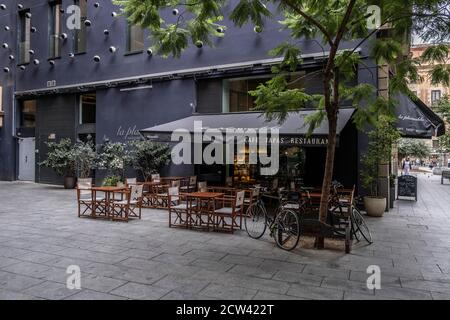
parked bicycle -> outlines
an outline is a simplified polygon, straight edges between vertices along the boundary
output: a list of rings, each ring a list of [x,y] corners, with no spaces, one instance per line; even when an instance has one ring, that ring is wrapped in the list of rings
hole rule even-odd
[[[264,235],[267,229],[269,229],[271,238],[273,237],[278,247],[288,251],[293,250],[298,244],[300,237],[299,218],[297,212],[289,208],[289,205],[296,205],[284,200],[280,191],[277,196],[265,193],[254,202],[247,210],[245,221],[245,228],[248,234],[251,238],[258,239]],[[278,204],[274,210],[267,210],[263,198],[271,202],[274,201]]]

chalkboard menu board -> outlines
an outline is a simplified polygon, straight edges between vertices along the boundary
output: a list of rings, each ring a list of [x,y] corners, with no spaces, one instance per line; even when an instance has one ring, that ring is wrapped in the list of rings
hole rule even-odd
[[[402,197],[414,198],[416,202],[417,200],[417,178],[413,176],[409,175],[403,175],[398,178],[398,193],[397,198]]]

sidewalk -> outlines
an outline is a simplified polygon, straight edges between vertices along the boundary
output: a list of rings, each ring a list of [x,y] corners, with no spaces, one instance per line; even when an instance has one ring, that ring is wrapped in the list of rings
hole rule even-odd
[[[143,221],[133,221],[128,224],[77,218],[75,192],[54,187],[31,184],[0,182],[0,299],[272,299],[450,299],[450,183],[441,186],[440,177],[419,173],[418,201],[396,201],[396,208],[381,218],[366,218],[375,242],[369,246],[364,243],[355,244],[353,252],[347,255],[341,250],[316,250],[299,247],[292,252],[285,252],[277,248],[272,239],[252,240],[242,231],[233,235],[170,229],[167,224],[167,212],[158,210],[143,210]],[[82,290],[70,290],[66,288],[66,267],[77,264],[81,268]],[[381,268],[381,290],[367,290],[367,268],[372,264]]]

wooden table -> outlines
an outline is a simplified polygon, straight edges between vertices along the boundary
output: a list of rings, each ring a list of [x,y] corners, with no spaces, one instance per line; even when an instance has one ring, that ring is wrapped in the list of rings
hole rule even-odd
[[[190,227],[196,228],[203,229],[210,231],[211,227],[214,228],[214,219],[211,219],[214,213],[215,209],[215,201],[216,199],[224,196],[224,193],[218,192],[195,192],[189,193],[182,194],[191,200],[196,200],[196,206],[191,206],[191,211],[189,214],[191,220],[190,223]],[[207,216],[207,221],[203,220],[203,216]]]
[[[121,193],[124,191],[128,190],[128,188],[124,186],[122,187],[106,186],[102,186],[100,187],[93,187],[92,186],[91,191],[93,195],[93,199],[97,199],[97,192],[101,192],[105,194],[105,218],[109,218],[110,216],[110,209],[111,201],[114,200],[114,194],[117,193]],[[100,217],[97,215],[96,208],[96,202],[94,202],[92,213],[92,217]]]

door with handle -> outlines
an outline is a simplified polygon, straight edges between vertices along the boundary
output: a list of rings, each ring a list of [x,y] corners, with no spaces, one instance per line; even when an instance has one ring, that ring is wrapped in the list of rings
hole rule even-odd
[[[18,179],[22,181],[35,181],[35,138],[25,138],[19,140],[19,172]]]

